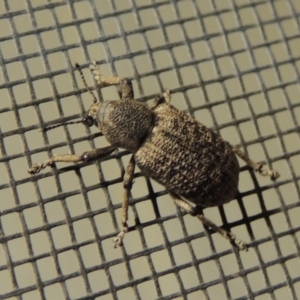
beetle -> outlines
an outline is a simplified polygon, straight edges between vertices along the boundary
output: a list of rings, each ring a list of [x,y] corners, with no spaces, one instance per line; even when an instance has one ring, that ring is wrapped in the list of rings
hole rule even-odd
[[[241,158],[260,175],[269,176],[274,180],[279,177],[279,172],[271,170],[264,170],[261,164],[254,162],[239,148],[231,145],[214,132],[193,118],[175,108],[170,104],[171,96],[169,89],[156,97],[151,107],[141,102],[135,100],[131,80],[120,77],[104,76],[100,74],[97,63],[93,62],[90,67],[96,81],[100,86],[119,85],[120,100],[113,101],[99,102],[87,85],[82,72],[78,64],[76,66],[86,87],[93,96],[93,102],[85,117],[80,120],[62,123],[44,128],[45,131],[64,125],[82,123],[89,127],[96,125],[109,142],[110,146],[85,152],[81,155],[55,155],[43,163],[35,164],[27,171],[31,174],[36,174],[48,166],[52,166],[57,162],[85,162],[100,159],[110,154],[120,147],[130,151],[132,155],[123,177],[124,195],[122,210],[122,228],[120,232],[114,239],[115,247],[121,246],[125,235],[128,230],[127,221],[130,192],[133,183],[135,164],[139,167],[145,176],[153,179],[164,186],[175,203],[182,211],[198,218],[205,225],[213,229],[227,239],[241,250],[247,250],[247,244],[238,238],[234,234],[219,227],[203,215],[202,210],[209,207],[222,205],[234,199],[237,193],[239,174],[239,166],[236,155]]]

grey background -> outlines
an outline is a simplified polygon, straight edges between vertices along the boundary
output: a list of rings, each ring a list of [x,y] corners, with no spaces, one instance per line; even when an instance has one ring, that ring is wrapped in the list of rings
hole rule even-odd
[[[0,3],[0,237],[0,299],[241,299],[300,299],[300,239],[299,164],[300,88],[299,83],[300,61],[300,4],[299,0],[249,1],[245,0],[199,1],[139,0],[129,1],[5,0]],[[220,236],[204,229],[200,222],[179,212],[161,185],[145,179],[137,168],[129,215],[130,231],[125,238],[123,248],[113,249],[112,239],[119,231],[123,195],[122,176],[131,155],[122,149],[101,162],[74,168],[69,164],[59,164],[53,169],[47,169],[32,177],[26,171],[33,163],[42,162],[54,154],[78,153],[108,144],[95,127],[90,130],[79,124],[41,133],[42,127],[83,116],[92,101],[74,67],[75,62],[81,64],[89,86],[95,86],[87,67],[92,59],[97,61],[103,74],[133,78],[136,99],[149,102],[166,87],[172,90],[172,104],[219,133],[232,144],[240,145],[253,159],[279,171],[281,176],[275,183],[256,175],[241,161],[239,197],[223,207],[204,209],[205,215],[219,225],[224,225],[251,246],[248,252],[238,252]],[[117,99],[116,87],[102,88],[99,95],[105,100]]]

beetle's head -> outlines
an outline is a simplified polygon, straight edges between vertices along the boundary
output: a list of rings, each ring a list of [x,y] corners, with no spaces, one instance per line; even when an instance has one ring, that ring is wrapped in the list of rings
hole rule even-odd
[[[98,102],[93,104],[92,104],[88,111],[87,115],[82,119],[82,123],[87,126],[90,127],[94,126],[92,125],[98,126],[97,114],[100,106],[102,105]]]

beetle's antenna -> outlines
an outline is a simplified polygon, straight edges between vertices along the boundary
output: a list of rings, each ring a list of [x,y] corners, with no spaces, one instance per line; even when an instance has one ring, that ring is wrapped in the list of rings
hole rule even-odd
[[[42,128],[42,130],[40,131],[44,132],[66,125],[76,124],[80,123],[84,123],[85,118],[83,118],[83,119],[75,121],[71,121],[65,122],[50,126]],[[78,63],[75,63],[75,66],[79,72],[82,80],[85,86],[89,92],[92,96],[93,98],[93,102],[96,103],[98,102],[96,97],[90,89],[87,84],[82,71]]]
[[[74,124],[83,123],[83,119],[80,120],[74,121],[72,121],[66,122],[50,126],[42,128],[42,130],[40,131],[44,132],[54,129],[58,127],[60,127],[66,125]]]
[[[96,103],[98,102],[96,96],[94,94],[88,86],[85,79],[82,71],[78,63],[75,63],[75,66],[79,72],[83,82],[85,86],[89,92],[92,96],[93,98],[93,102]]]

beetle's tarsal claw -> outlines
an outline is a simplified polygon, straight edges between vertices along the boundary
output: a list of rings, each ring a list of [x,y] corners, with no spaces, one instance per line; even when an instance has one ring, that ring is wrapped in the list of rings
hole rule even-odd
[[[231,232],[227,232],[227,237],[231,243],[231,244],[235,246],[241,251],[248,251],[248,247],[246,243],[238,238],[232,233]]]
[[[119,247],[123,245],[123,240],[125,235],[128,231],[128,227],[124,227],[120,232],[113,240],[114,244],[114,248],[115,248]]]
[[[35,164],[30,168],[28,169],[28,173],[34,175],[34,174],[38,174],[40,171],[44,169],[48,166],[52,167],[54,166],[54,162],[50,160],[48,160],[43,163]]]
[[[278,171],[274,170],[267,170],[263,169],[263,165],[261,164],[259,164],[255,170],[257,172],[262,176],[267,177],[265,176],[269,176],[273,181],[280,177],[280,173],[279,175]]]
[[[270,174],[271,172],[270,176],[271,180],[275,180],[280,177],[280,174],[275,170],[270,170]]]

